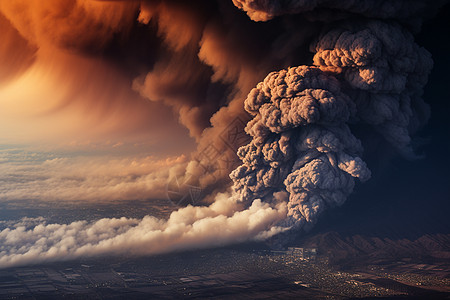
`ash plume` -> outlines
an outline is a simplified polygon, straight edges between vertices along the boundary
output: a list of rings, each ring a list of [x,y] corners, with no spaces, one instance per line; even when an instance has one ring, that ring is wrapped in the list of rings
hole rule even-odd
[[[298,227],[304,222],[314,222],[318,214],[327,207],[341,205],[354,188],[354,177],[364,181],[370,177],[370,171],[359,156],[362,151],[361,144],[351,133],[346,123],[356,112],[356,106],[347,95],[342,92],[339,82],[335,77],[326,73],[315,67],[302,66],[269,74],[263,82],[253,89],[246,100],[246,110],[254,116],[245,129],[252,137],[252,142],[240,148],[238,154],[244,164],[231,173],[230,177],[234,180],[234,189],[240,193],[244,201],[251,201],[256,198],[270,198],[274,192],[284,191],[289,193],[288,213]]]
[[[364,181],[370,178],[371,173],[362,158],[363,150],[361,143],[352,133],[348,125],[368,124],[404,155],[414,158],[414,152],[410,145],[411,135],[428,117],[428,107],[421,98],[422,91],[432,67],[431,55],[424,49],[415,44],[412,34],[398,22],[367,19],[365,20],[342,20],[326,24],[322,32],[311,45],[314,65],[294,67],[271,73],[252,90],[245,101],[245,109],[254,117],[246,126],[246,132],[253,137],[249,144],[240,148],[238,154],[243,164],[230,174],[236,191],[241,195],[243,201],[251,201],[257,198],[268,199],[273,198],[273,193],[283,192],[289,194],[287,223],[295,228],[310,228],[325,209],[342,205],[354,188],[354,177]],[[333,1],[300,1],[280,2],[234,1],[235,5],[245,10],[254,21],[264,21],[283,14],[310,11],[325,8],[360,14],[365,17],[390,18],[396,16],[400,19],[417,14],[426,5],[421,0],[410,4],[409,10],[402,9],[407,3],[403,1],[387,2],[354,1],[343,4]],[[325,11],[316,11],[319,15]]]
[[[409,147],[410,139],[410,133],[415,131],[419,125],[423,124],[428,118],[429,110],[421,97],[425,85],[433,64],[430,54],[424,49],[415,44],[412,34],[396,23],[373,21],[369,21],[361,24],[355,23],[342,24],[320,36],[317,42],[311,45],[311,50],[315,52],[314,59],[314,64],[325,70],[332,70],[339,74],[346,86],[347,94],[356,102],[358,117],[361,121],[371,125],[392,144],[406,155],[415,155]]]
[[[333,18],[341,18],[348,17],[349,13],[369,18],[374,18],[393,19],[407,21],[413,18],[420,20],[426,14],[434,11],[446,1],[437,1],[432,5],[422,0],[350,0],[345,2],[337,0],[314,0],[310,1],[306,0],[283,0],[279,1],[275,0],[268,0],[264,1],[254,0],[233,0],[234,5],[245,11],[252,20],[257,21],[266,21],[278,16],[293,14],[306,13],[306,17],[311,17],[326,16],[328,19]]]

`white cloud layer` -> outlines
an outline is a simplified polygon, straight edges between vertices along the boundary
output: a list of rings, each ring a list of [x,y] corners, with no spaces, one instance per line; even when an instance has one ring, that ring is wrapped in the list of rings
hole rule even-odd
[[[43,152],[33,152],[20,149],[0,150],[0,201],[19,200],[29,199],[45,201],[93,201],[130,200],[145,199],[166,197],[166,188],[170,172],[178,167],[183,167],[185,159],[183,156],[160,159],[152,156],[142,157],[127,156],[117,157],[110,155],[89,155],[51,154]]]
[[[215,203],[207,207],[196,207],[188,206],[172,213],[167,221],[148,216],[141,219],[125,218],[102,219],[92,223],[84,221],[79,221],[68,224],[47,224],[43,222],[37,225],[34,219],[28,227],[26,220],[22,220],[18,225],[7,228],[0,232],[0,268],[40,263],[52,261],[70,260],[81,256],[85,257],[115,254],[145,255],[180,250],[219,246],[250,240],[259,240],[268,238],[286,229],[273,225],[286,217],[287,208],[284,203],[273,207],[256,199],[248,209],[241,210],[234,197],[226,194],[219,194]]]

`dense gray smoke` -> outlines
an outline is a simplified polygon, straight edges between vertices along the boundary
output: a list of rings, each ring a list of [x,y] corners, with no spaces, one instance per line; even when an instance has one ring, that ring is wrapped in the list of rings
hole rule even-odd
[[[278,16],[290,14],[308,13],[307,17],[314,17],[319,14],[328,18],[339,18],[343,15],[354,14],[371,18],[390,18],[405,21],[412,18],[420,19],[428,12],[438,7],[439,4],[445,1],[434,1],[433,6],[423,0],[350,0],[346,1],[334,0],[233,0],[233,3],[242,10],[246,11],[250,18],[255,21],[266,21]]]
[[[406,154],[413,155],[412,151],[409,147],[411,133],[428,118],[428,108],[421,98],[422,91],[432,67],[431,55],[424,49],[415,44],[412,35],[398,24],[376,21],[370,21],[362,23],[347,23],[340,25],[321,35],[317,42],[311,46],[311,50],[316,52],[313,63],[323,69],[328,69],[337,73],[346,86],[346,93],[356,102],[358,118],[363,122],[370,124],[397,148]]]
[[[370,126],[403,155],[414,158],[414,150],[410,147],[411,135],[428,117],[428,108],[421,98],[422,90],[432,66],[431,55],[424,49],[415,44],[412,34],[397,22],[366,19],[336,21],[325,25],[323,31],[311,45],[314,66],[304,66],[294,67],[271,73],[252,90],[245,101],[245,110],[253,116],[245,130],[253,138],[249,144],[240,148],[238,154],[243,164],[231,173],[235,189],[241,196],[243,201],[250,203],[255,199],[260,198],[270,201],[275,193],[289,194],[287,225],[292,225],[296,228],[307,228],[314,224],[321,212],[330,207],[342,205],[353,190],[356,178],[365,181],[372,175],[362,158],[363,150],[361,143],[352,133],[348,125],[366,124]],[[426,6],[424,1],[392,1],[351,1],[343,3],[335,1],[234,1],[235,5],[245,10],[254,21],[264,21],[281,14],[311,11],[317,8],[337,9],[344,12],[357,13],[365,17],[387,18],[413,16]],[[316,16],[324,14],[324,10],[318,10]]]
[[[342,91],[337,79],[315,67],[302,66],[272,73],[250,93],[246,101],[246,110],[255,116],[248,124],[246,130],[253,138],[251,143],[239,149],[238,155],[244,163],[231,173],[235,189],[240,192],[244,200],[251,201],[255,198],[271,197],[273,192],[284,190],[290,194],[288,206],[290,215],[298,225],[304,222],[313,222],[318,214],[326,207],[342,204],[353,189],[355,177],[366,181],[370,176],[370,172],[359,155],[362,151],[361,144],[351,133],[346,123],[356,112],[356,105]]]

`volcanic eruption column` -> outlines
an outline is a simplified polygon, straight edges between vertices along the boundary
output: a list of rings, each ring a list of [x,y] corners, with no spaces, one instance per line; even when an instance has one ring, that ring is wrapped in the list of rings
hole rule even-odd
[[[362,181],[368,180],[372,174],[361,157],[363,150],[362,144],[351,132],[349,124],[367,124],[403,155],[414,156],[410,143],[410,135],[428,118],[428,107],[420,97],[433,63],[429,52],[415,44],[412,34],[396,22],[367,19],[362,21],[343,21],[335,23],[322,33],[311,45],[311,50],[314,54],[314,65],[293,67],[271,73],[250,92],[245,102],[245,110],[254,117],[248,123],[245,130],[252,137],[252,141],[239,149],[238,155],[243,163],[230,174],[236,190],[243,202],[250,203],[257,197],[270,202],[275,192],[288,194],[288,218],[283,224],[298,229],[312,227],[322,211],[330,207],[342,205],[354,188],[356,178]],[[271,16],[253,13],[257,19],[264,20]]]

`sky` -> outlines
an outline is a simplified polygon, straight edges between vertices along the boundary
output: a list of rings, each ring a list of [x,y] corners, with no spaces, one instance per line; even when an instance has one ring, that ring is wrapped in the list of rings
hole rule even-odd
[[[147,246],[146,254],[264,239],[303,234],[318,224],[317,228],[336,226],[345,218],[349,227],[369,215],[377,225],[402,211],[402,221],[411,216],[423,220],[438,216],[432,227],[436,231],[449,231],[445,220],[450,193],[447,182],[449,128],[446,118],[449,97],[447,81],[449,41],[446,32],[449,7],[443,0],[431,4],[426,1],[310,1],[188,1],[12,0],[0,0],[0,181],[0,201],[26,201],[92,203],[166,198],[173,204],[193,204],[175,212],[166,220],[149,217],[99,220],[96,224],[82,220],[69,224],[50,224],[41,219],[13,225],[0,233],[0,267],[108,253],[121,253]]]

